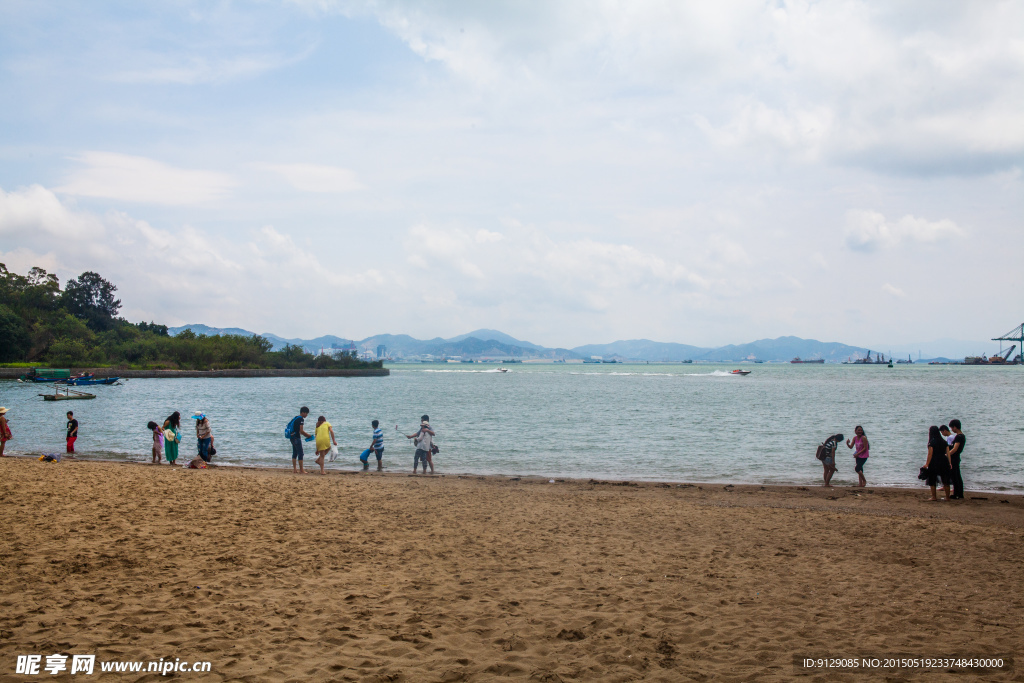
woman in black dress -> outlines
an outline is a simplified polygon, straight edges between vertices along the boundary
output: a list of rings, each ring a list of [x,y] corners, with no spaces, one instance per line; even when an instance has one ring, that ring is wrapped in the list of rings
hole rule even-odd
[[[931,497],[928,501],[937,501],[936,490],[938,482],[941,478],[946,500],[950,497],[950,477],[951,467],[947,451],[948,443],[943,439],[937,426],[931,426],[929,430],[928,455],[925,466],[928,474],[927,482],[931,489]]]

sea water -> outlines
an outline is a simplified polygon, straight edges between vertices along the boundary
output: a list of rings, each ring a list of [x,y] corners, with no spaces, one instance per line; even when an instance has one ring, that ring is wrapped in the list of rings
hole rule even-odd
[[[81,424],[77,450],[86,457],[148,461],[151,442],[147,421],[161,422],[175,409],[183,414],[182,458],[195,454],[192,412],[200,409],[209,416],[218,453],[214,462],[239,465],[290,467],[291,448],[283,429],[302,405],[309,406],[308,433],[320,414],[331,422],[342,450],[330,469],[360,469],[357,455],[371,444],[371,419],[379,419],[385,433],[385,467],[390,471],[412,471],[413,446],[403,435],[415,432],[421,414],[429,414],[441,452],[433,459],[438,472],[667,481],[796,484],[818,484],[822,468],[813,456],[817,445],[836,431],[852,438],[855,425],[864,426],[872,448],[865,472],[870,485],[921,486],[915,475],[926,460],[928,427],[960,418],[968,440],[962,466],[967,489],[1024,491],[1024,367],[791,365],[573,364],[395,364],[387,378],[132,379],[121,386],[91,387],[95,400],[46,402],[38,395],[47,387],[0,380],[0,405],[6,406],[15,439],[7,445],[10,453],[63,452],[65,412],[73,409]],[[840,447],[835,484],[856,483],[852,450]],[[306,443],[307,465],[313,467],[313,443]],[[752,372],[747,376],[731,375],[737,366]]]

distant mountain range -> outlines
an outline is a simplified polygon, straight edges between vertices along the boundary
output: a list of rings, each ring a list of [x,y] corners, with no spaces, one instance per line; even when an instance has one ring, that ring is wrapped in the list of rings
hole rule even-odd
[[[588,359],[592,357],[621,360],[662,361],[739,361],[743,360],[788,361],[796,357],[807,359],[823,358],[828,362],[840,362],[850,358],[863,357],[870,349],[833,342],[824,342],[792,336],[757,340],[749,343],[711,348],[646,340],[621,340],[606,344],[589,344],[569,349],[546,347],[518,339],[497,330],[481,329],[454,337],[420,340],[407,335],[384,334],[356,340],[327,335],[311,339],[285,338],[269,333],[260,334],[274,344],[275,351],[289,344],[300,346],[311,352],[353,345],[361,351],[368,349],[374,352],[379,345],[385,346],[389,355],[395,358],[441,357],[539,359]],[[994,351],[992,342],[973,342],[944,339],[933,342],[913,345],[919,348],[931,348],[930,353],[937,361]],[[190,324],[168,329],[171,336],[189,328],[196,334],[253,336],[253,332],[239,328],[218,328],[200,324]],[[903,346],[892,352],[901,358],[909,354]],[[889,350],[871,347],[872,356],[880,351],[888,357]]]
[[[605,344],[590,344],[569,349],[546,347],[518,339],[497,330],[481,329],[447,339],[439,338],[420,340],[407,335],[377,335],[360,340],[354,340],[328,335],[311,339],[285,338],[269,333],[262,333],[278,350],[288,344],[300,346],[311,352],[354,345],[359,350],[369,349],[373,351],[380,345],[387,347],[388,354],[396,358],[425,357],[501,358],[530,359],[588,359],[592,357],[621,360],[666,361],[738,361],[742,360],[787,361],[795,357],[810,359],[822,358],[830,362],[839,362],[851,357],[862,357],[869,349],[832,342],[823,342],[791,336],[759,340],[745,344],[709,348],[676,343],[666,343],[647,340],[623,340]],[[169,333],[175,335],[188,328],[197,334],[232,334],[250,336],[256,333],[238,328],[217,328],[199,324],[170,328]]]

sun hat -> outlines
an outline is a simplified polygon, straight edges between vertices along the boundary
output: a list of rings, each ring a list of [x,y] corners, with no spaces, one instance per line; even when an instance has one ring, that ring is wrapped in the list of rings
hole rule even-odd
[[[201,420],[206,418],[205,414],[201,411],[195,411],[192,417],[192,419]]]
[[[8,409],[4,407],[0,407],[0,415],[4,414],[9,411],[8,410]]]

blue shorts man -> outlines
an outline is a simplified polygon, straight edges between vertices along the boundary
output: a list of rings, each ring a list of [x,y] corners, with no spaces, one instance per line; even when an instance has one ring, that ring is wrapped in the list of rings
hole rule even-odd
[[[311,437],[304,431],[304,420],[309,413],[309,408],[304,406],[299,410],[299,415],[294,418],[290,425],[290,434],[289,438],[292,448],[293,473],[299,473],[304,474],[303,461],[304,454],[302,440],[303,437]]]

